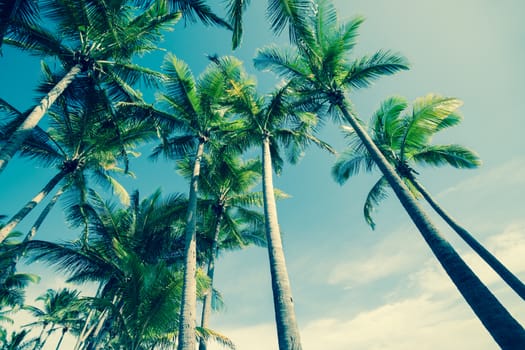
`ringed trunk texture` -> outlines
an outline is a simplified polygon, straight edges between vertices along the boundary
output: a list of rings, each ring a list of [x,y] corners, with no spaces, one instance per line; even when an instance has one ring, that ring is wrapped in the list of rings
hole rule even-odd
[[[52,178],[40,192],[31,200],[17,213],[16,213],[2,229],[0,229],[0,243],[4,241],[8,234],[17,226],[19,222],[23,219],[33,210],[35,206],[39,204],[52,190],[69,172],[62,170]]]
[[[269,257],[272,286],[274,306],[278,337],[279,350],[302,350],[300,335],[295,314],[291,288],[287,271],[278,221],[276,204],[275,200],[273,184],[273,178],[270,149],[270,140],[268,136],[263,139],[262,157],[263,161],[263,192],[265,223]]]
[[[454,220],[433,198],[430,194],[415,178],[411,178],[410,180],[430,205],[443,219],[482,259],[520,296],[525,301],[525,286],[521,280],[509,270],[491,253],[481,244],[465,229]]]
[[[423,211],[399,176],[385,158],[367,133],[357,120],[347,109],[343,101],[338,106],[346,119],[354,129],[396,194],[398,198],[436,257],[456,287],[493,338],[502,349],[525,349],[525,330],[512,316],[498,300],[473,272],[449,243],[441,235],[437,229]]]
[[[215,260],[217,255],[218,247],[218,242],[222,219],[224,215],[222,211],[221,211],[218,217],[211,249],[210,258],[209,256],[208,264],[207,275],[210,280],[210,287],[209,291],[205,296],[203,302],[202,312],[201,319],[201,328],[208,328],[209,320],[211,315],[213,292],[213,285],[215,266]],[[204,339],[200,339],[199,346],[199,350],[207,350],[207,341]]]
[[[185,245],[184,260],[185,258],[183,288],[179,321],[178,350],[194,350],[196,347],[196,271],[197,264],[196,257],[196,224],[198,183],[200,174],[201,159],[204,151],[204,141],[200,141],[197,149],[190,187],[188,207],[186,219],[185,238]]]
[[[0,150],[0,173],[3,171],[7,164],[19,149],[27,137],[47,112],[48,110],[69,85],[81,71],[81,65],[77,64],[70,69],[69,71],[51,90],[39,103],[27,117],[25,120],[11,136],[4,146]]]

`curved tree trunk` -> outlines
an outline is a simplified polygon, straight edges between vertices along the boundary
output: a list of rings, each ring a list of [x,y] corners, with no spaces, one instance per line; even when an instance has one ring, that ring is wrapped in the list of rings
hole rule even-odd
[[[210,280],[210,287],[208,292],[205,296],[203,301],[203,305],[201,319],[201,328],[208,328],[210,315],[211,315],[213,292],[213,284],[215,268],[215,262],[218,252],[218,243],[219,235],[221,227],[221,223],[224,216],[224,209],[221,207],[219,215],[218,215],[210,254],[209,258],[208,263],[207,275]],[[199,346],[199,350],[207,350],[207,345],[205,339],[200,339]]]
[[[437,229],[423,211],[406,186],[386,159],[356,118],[349,113],[343,100],[338,106],[346,119],[354,129],[368,151],[396,194],[398,198],[436,257],[457,288],[485,327],[502,349],[525,349],[525,330],[512,316],[498,300],[473,272],[454,249],[440,234]]]
[[[27,216],[34,208],[38,204],[47,196],[50,192],[69,172],[65,170],[61,170],[59,173],[54,176],[34,198],[30,201],[17,213],[13,216],[5,226],[0,229],[0,244],[4,240],[11,231],[17,226],[19,222]]]
[[[302,350],[299,331],[295,314],[291,289],[282,245],[273,185],[273,179],[270,148],[270,139],[266,136],[263,140],[262,154],[263,164],[263,192],[265,223],[271,274],[273,297],[279,345],[279,350]]]
[[[198,183],[200,174],[201,159],[204,152],[204,140],[200,140],[195,158],[193,172],[191,180],[185,230],[184,275],[183,288],[179,321],[178,350],[194,350],[196,347],[196,270],[197,265],[196,256],[196,224]]]
[[[492,254],[481,244],[465,229],[460,225],[437,203],[426,189],[413,177],[409,179],[430,205],[457,234],[483,259],[524,301],[525,299],[525,285]]]
[[[81,65],[76,63],[69,71],[51,90],[40,102],[27,117],[25,120],[11,136],[4,146],[0,150],[0,174],[11,159],[19,149],[25,140],[34,128],[47,112],[51,106],[81,71]]]

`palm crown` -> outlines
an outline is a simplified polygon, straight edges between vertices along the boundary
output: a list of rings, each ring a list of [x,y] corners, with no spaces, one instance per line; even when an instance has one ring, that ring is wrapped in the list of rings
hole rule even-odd
[[[374,142],[403,179],[414,195],[420,196],[413,183],[414,177],[417,173],[412,165],[428,165],[437,166],[448,165],[458,168],[474,168],[481,164],[479,157],[472,151],[465,147],[455,144],[436,145],[431,143],[434,135],[444,129],[458,124],[462,120],[458,110],[462,103],[459,99],[430,94],[414,101],[412,111],[407,111],[408,103],[404,98],[395,96],[385,100],[374,114],[370,122],[369,132]],[[370,171],[375,168],[375,163],[353,129],[348,127],[343,127],[344,134],[348,139],[350,147],[342,153],[332,170],[333,178],[340,183],[345,182],[350,176],[355,175],[361,170]],[[364,208],[364,215],[372,229],[375,225],[371,215],[376,205],[385,197],[388,184],[383,175],[372,188],[367,197]]]

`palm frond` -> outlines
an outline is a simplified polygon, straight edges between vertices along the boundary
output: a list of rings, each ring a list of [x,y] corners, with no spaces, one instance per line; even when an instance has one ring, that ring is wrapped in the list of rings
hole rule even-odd
[[[371,228],[375,230],[375,223],[372,217],[372,213],[374,212],[377,205],[384,199],[389,195],[386,191],[389,186],[387,181],[385,177],[383,176],[376,182],[369,192],[365,201],[364,207],[363,211],[365,219]]]
[[[463,146],[455,144],[449,145],[430,145],[411,155],[410,159],[419,164],[436,166],[449,165],[456,168],[476,168],[482,164],[481,160],[476,153]]]
[[[341,82],[346,86],[350,86],[356,88],[365,88],[370,86],[374,80],[382,76],[391,75],[399,71],[408,69],[409,67],[408,61],[401,55],[387,51],[380,50],[371,56],[365,56],[358,60],[348,67],[348,72]]]

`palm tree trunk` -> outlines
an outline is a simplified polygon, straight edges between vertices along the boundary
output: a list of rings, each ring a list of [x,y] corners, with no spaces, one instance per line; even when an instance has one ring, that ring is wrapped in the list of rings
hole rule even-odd
[[[4,146],[0,150],[0,173],[3,171],[7,164],[18,150],[27,137],[57,99],[77,76],[81,72],[82,68],[80,64],[76,64],[69,71],[51,90],[40,102],[27,117],[25,120],[11,136]]]
[[[64,192],[64,187],[61,187],[55,194],[51,200],[46,206],[39,216],[30,230],[24,239],[24,242],[27,242],[33,239],[36,234],[36,233],[41,225],[60,197]]]
[[[218,242],[222,219],[224,214],[223,211],[224,210],[221,206],[217,221],[215,231],[208,263],[207,275],[210,280],[210,287],[208,292],[204,297],[201,320],[201,328],[208,328],[209,320],[211,313],[213,293],[213,285],[215,266],[215,260],[217,255],[218,247]],[[207,345],[205,339],[200,339],[199,346],[199,350],[207,350]]]
[[[56,174],[36,196],[30,201],[17,213],[16,213],[4,227],[0,229],[0,243],[4,240],[11,231],[16,227],[18,223],[30,213],[32,209],[44,199],[49,193],[69,172],[65,170],[61,170],[58,174]]]
[[[291,288],[288,276],[282,244],[276,206],[273,183],[270,147],[270,140],[267,135],[263,140],[262,154],[263,164],[263,192],[265,223],[269,257],[273,296],[279,347],[280,350],[302,350],[299,331],[295,314]]]
[[[59,350],[60,346],[67,331],[67,327],[64,327],[62,331],[62,333],[60,337],[55,350]]]
[[[204,152],[204,148],[205,140],[200,140],[196,154],[190,188],[185,230],[184,275],[183,288],[179,321],[178,350],[194,350],[196,347],[196,335],[195,331],[196,327],[196,269],[197,265],[196,258],[196,225],[198,185],[200,173],[201,159]]]
[[[91,320],[95,313],[95,309],[91,309],[88,314],[81,331],[77,338],[77,340],[74,347],[74,350],[79,350],[83,343],[91,333],[93,331],[94,327],[89,328],[89,324]]]
[[[413,176],[409,179],[430,205],[443,219],[487,264],[525,301],[525,284],[515,275],[509,270],[492,254],[481,244],[465,229],[460,225],[437,203],[426,189]]]
[[[490,334],[502,349],[525,349],[525,330],[512,316],[499,301],[479,279],[449,243],[442,237],[437,229],[423,211],[411,194],[409,190],[385,158],[356,118],[350,114],[344,100],[338,106],[346,119],[354,129],[368,151],[396,194],[398,198],[436,257],[459,291]]]

